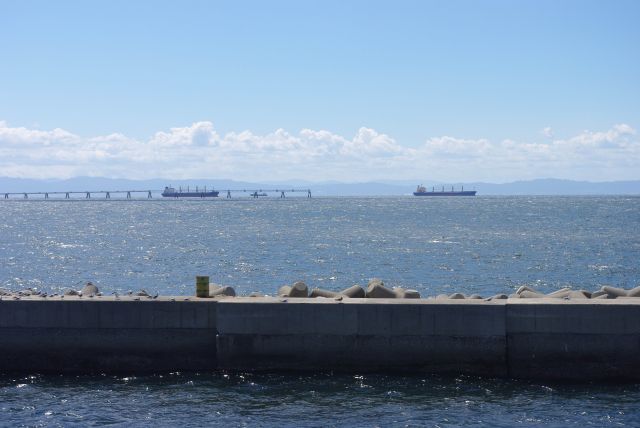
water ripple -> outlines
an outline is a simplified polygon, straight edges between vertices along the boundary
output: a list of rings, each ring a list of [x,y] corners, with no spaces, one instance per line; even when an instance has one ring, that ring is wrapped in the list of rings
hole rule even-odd
[[[280,285],[302,279],[313,285],[336,290],[380,276],[388,285],[415,288],[425,295],[459,293],[487,295],[512,292],[522,285],[531,285],[545,292],[564,286],[594,290],[604,284],[630,288],[640,284],[640,197],[479,197],[471,199],[365,198],[329,198],[241,201],[5,201],[0,204],[0,287],[17,290],[29,287],[52,293],[93,281],[106,294],[140,288],[164,294],[192,294],[195,274],[208,274],[214,282],[233,285],[239,293],[273,293]],[[94,426],[169,425],[296,426],[371,425],[444,426],[599,426],[638,425],[640,386],[566,385],[472,378],[371,376],[175,373],[150,376],[0,376],[0,425]]]

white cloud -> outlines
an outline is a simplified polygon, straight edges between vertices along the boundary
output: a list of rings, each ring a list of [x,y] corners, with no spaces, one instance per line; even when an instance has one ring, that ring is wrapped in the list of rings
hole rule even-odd
[[[212,122],[197,122],[188,127],[177,128],[171,128],[169,132],[157,132],[152,138],[149,143],[154,146],[161,147],[184,146],[205,146],[214,145],[219,138],[217,134],[214,130]]]
[[[554,138],[551,128],[543,128],[544,141],[529,141],[474,139],[462,139],[450,136],[430,137],[417,147],[403,146],[390,136],[362,126],[351,138],[323,130],[302,129],[298,134],[279,129],[263,136],[247,131],[219,135],[211,122],[200,122],[155,133],[149,140],[141,141],[118,133],[90,138],[83,138],[63,129],[39,130],[12,126],[0,120],[0,176],[43,178],[66,178],[74,176],[97,176],[138,179],[149,178],[226,178],[263,181],[293,179],[358,181],[388,179],[433,179],[447,181],[504,181],[541,177],[599,180],[640,179],[640,142],[634,129],[626,124],[618,124],[605,131],[588,131],[566,138]]]
[[[540,132],[544,137],[549,138],[553,138],[554,134],[553,129],[550,127],[544,127]]]

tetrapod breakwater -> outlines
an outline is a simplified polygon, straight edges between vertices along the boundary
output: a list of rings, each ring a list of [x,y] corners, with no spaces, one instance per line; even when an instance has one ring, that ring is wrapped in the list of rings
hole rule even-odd
[[[530,379],[550,379],[592,381],[640,381],[640,299],[633,297],[638,290],[605,289],[595,298],[580,297],[571,290],[562,297],[530,294],[536,290],[523,289],[510,297],[466,298],[455,296],[420,298],[410,291],[387,289],[382,281],[374,280],[366,287],[353,286],[332,295],[321,296],[300,282],[282,287],[275,296],[236,296],[233,288],[209,284],[206,297],[188,296],[151,296],[145,292],[104,296],[91,284],[79,291],[50,296],[35,292],[3,292],[0,302],[0,368],[2,372],[23,371],[44,373],[201,371],[214,370],[261,371],[298,371],[448,373]]]

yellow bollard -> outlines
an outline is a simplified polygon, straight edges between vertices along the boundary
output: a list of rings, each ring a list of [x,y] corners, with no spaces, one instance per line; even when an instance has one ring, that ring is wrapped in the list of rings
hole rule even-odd
[[[196,297],[209,297],[209,276],[196,276]]]

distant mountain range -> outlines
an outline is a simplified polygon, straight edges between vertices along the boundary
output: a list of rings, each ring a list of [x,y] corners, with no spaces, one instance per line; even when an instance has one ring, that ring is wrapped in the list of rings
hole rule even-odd
[[[218,190],[244,189],[309,188],[314,196],[376,196],[411,195],[420,181],[368,182],[356,183],[299,181],[266,183],[247,182],[222,179],[167,180],[166,179],[134,180],[86,177],[80,177],[62,180],[47,180],[0,177],[0,197],[4,197],[1,193],[14,192],[90,191],[111,190],[150,190],[159,191],[169,184],[175,187],[198,186],[214,187]],[[526,181],[518,181],[500,184],[479,182],[461,183],[422,182],[428,189],[432,187],[450,189],[452,185],[457,189],[478,190],[478,196],[489,195],[640,195],[640,180],[626,181],[598,182],[577,181],[556,179],[538,179]]]

